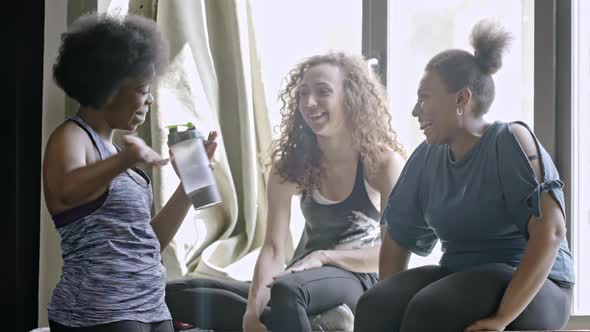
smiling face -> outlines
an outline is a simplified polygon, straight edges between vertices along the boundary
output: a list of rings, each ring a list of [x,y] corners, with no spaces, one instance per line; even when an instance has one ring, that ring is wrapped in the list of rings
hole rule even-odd
[[[418,100],[412,112],[413,116],[418,118],[420,128],[423,132],[426,138],[428,144],[448,144],[453,134],[459,126],[457,117],[458,97],[458,93],[449,92],[447,86],[436,71],[426,71],[420,82],[418,90]]]
[[[138,78],[131,78],[126,81],[109,100],[102,110],[104,113],[105,119],[113,129],[118,129],[126,131],[134,131],[144,122],[150,107],[154,100],[151,90],[151,86],[155,77],[154,67],[150,67],[148,73]]]
[[[330,64],[318,64],[306,70],[301,82],[298,87],[298,101],[299,109],[306,123],[317,136],[335,136],[342,132],[347,130],[347,115],[344,108],[343,99],[343,80],[341,71],[338,66]]]

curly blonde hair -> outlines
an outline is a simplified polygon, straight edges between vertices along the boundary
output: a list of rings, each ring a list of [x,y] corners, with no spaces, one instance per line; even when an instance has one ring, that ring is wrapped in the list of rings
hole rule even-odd
[[[319,178],[323,171],[321,165],[321,152],[318,146],[316,136],[304,120],[299,109],[298,87],[307,70],[321,64],[329,64],[339,67],[343,75],[343,104],[348,120],[348,126],[352,131],[353,149],[359,152],[362,161],[369,171],[374,171],[378,166],[384,152],[390,149],[405,156],[404,150],[396,138],[397,134],[392,128],[383,85],[377,77],[370,69],[364,58],[343,53],[330,53],[323,55],[318,55],[305,59],[294,67],[285,78],[286,84],[279,96],[282,103],[281,112],[280,137],[271,144],[271,162],[279,176],[285,180],[297,184],[301,191],[311,190],[318,185]]]

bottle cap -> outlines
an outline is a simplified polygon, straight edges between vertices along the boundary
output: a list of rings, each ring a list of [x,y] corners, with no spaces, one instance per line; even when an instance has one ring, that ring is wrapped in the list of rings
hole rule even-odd
[[[204,139],[204,137],[196,128],[192,122],[189,122],[185,124],[180,124],[165,126],[169,130],[168,139],[168,146],[171,146],[177,143],[190,139],[199,138]],[[178,127],[185,127],[188,129],[184,131],[178,131]]]

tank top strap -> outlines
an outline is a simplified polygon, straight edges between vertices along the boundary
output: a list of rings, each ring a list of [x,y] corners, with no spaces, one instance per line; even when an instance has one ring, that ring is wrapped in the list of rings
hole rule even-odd
[[[362,162],[361,158],[359,158],[355,178],[354,186],[351,195],[348,197],[351,199],[358,199],[359,195],[364,198],[369,198],[368,193],[365,186],[365,181],[364,166]]]
[[[90,126],[86,121],[76,114],[67,118],[66,121],[71,121],[75,123],[87,133],[97,151],[98,151],[100,159],[105,159],[111,156],[112,154],[108,149],[105,144],[103,140]]]

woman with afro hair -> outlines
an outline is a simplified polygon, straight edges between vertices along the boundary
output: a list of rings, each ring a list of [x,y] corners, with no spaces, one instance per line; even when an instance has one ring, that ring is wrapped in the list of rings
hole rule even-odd
[[[48,141],[44,158],[43,170],[45,202],[61,238],[63,265],[61,276],[49,302],[48,313],[51,332],[80,331],[173,332],[171,317],[165,302],[165,270],[161,263],[160,251],[172,240],[191,205],[180,185],[165,206],[155,217],[151,218],[152,190],[149,177],[136,166],[160,167],[168,162],[137,137],[125,135],[123,147],[113,145],[114,131],[134,132],[143,122],[154,100],[151,91],[152,82],[164,71],[168,62],[168,46],[154,21],[137,16],[114,17],[90,13],[80,18],[63,34],[57,62],[54,66],[54,79],[64,92],[80,104],[79,111],[54,130]],[[211,133],[206,147],[210,158],[216,148],[215,133]]]

